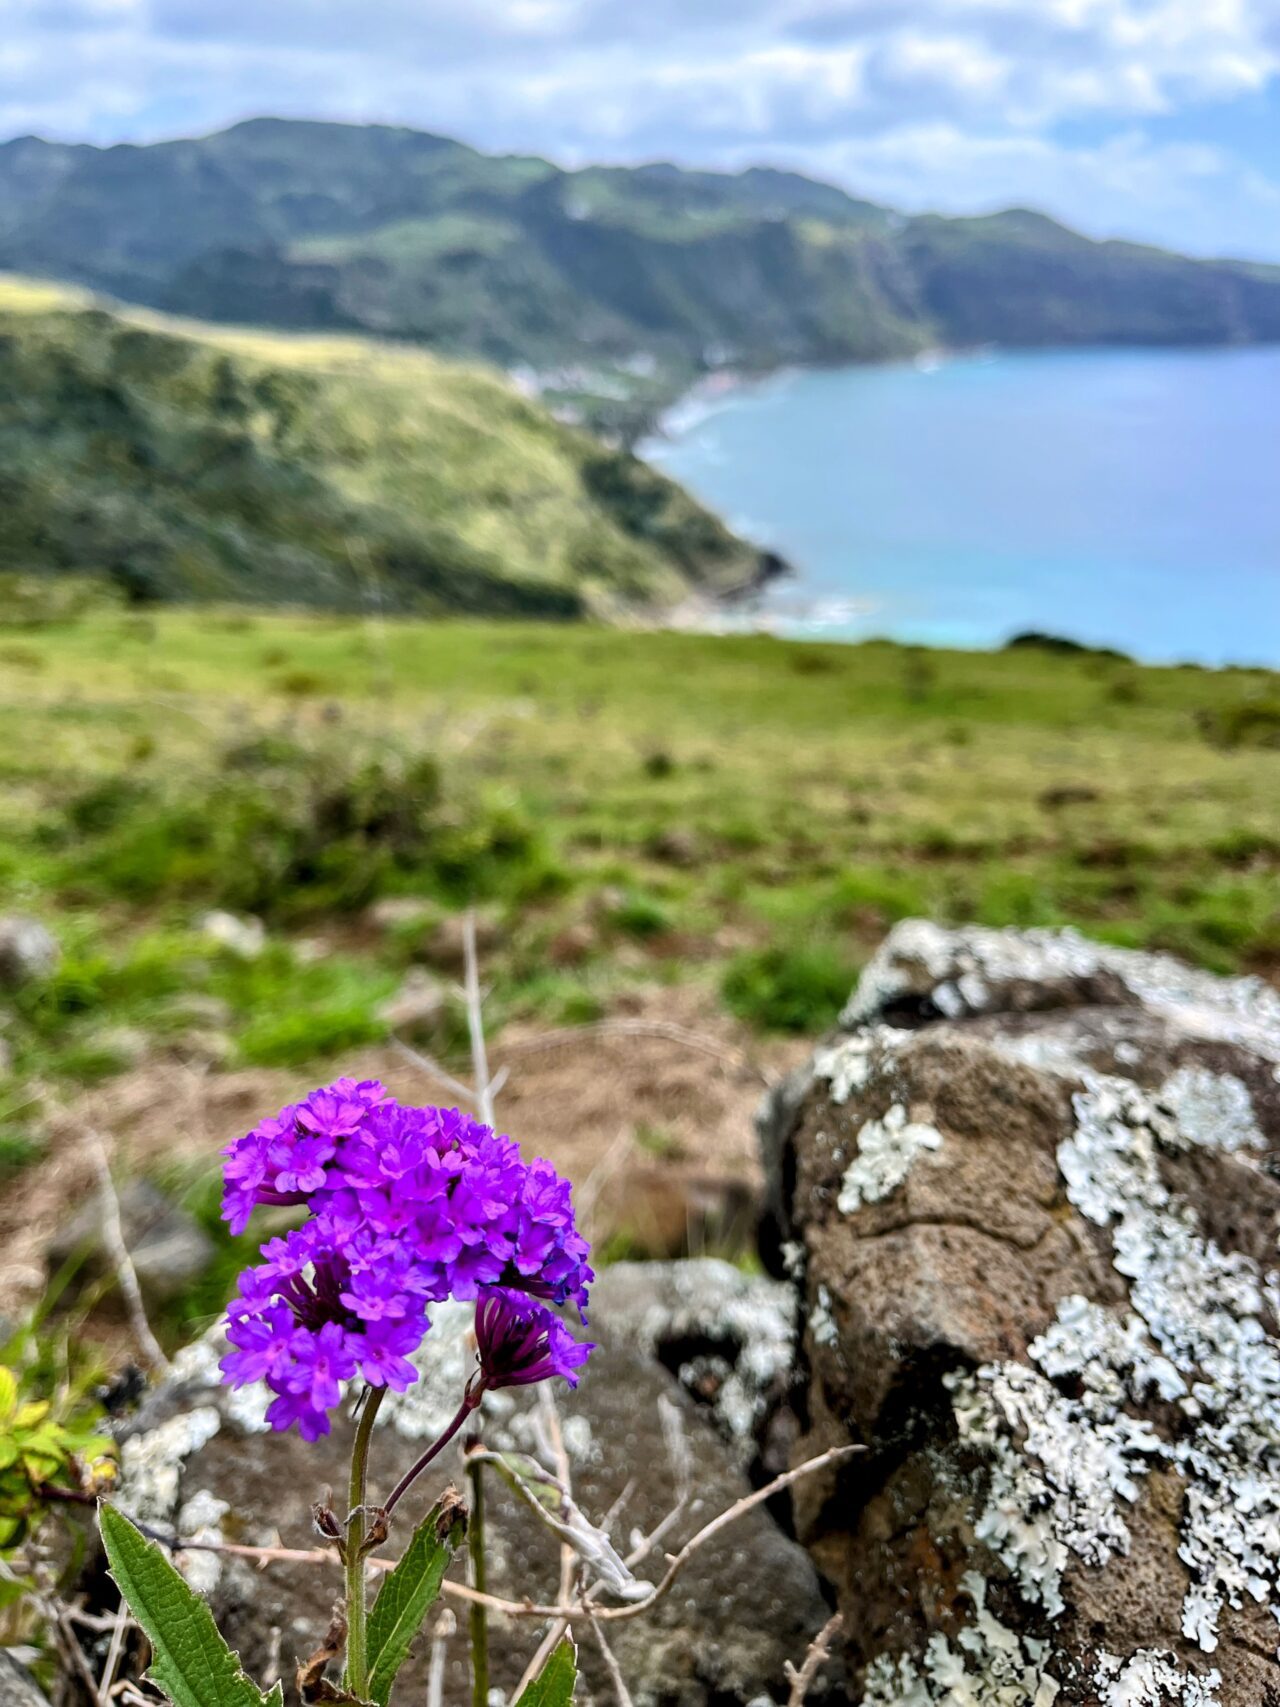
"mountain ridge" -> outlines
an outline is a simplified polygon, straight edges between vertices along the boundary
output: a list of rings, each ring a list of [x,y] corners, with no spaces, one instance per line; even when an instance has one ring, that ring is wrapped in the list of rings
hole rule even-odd
[[[726,174],[663,162],[567,169],[534,155],[490,155],[450,138],[402,126],[367,126],[260,117],[202,137],[102,148],[22,137],[0,145],[0,269],[70,280],[151,307],[206,320],[387,336],[531,371],[569,407],[580,392],[624,414],[637,401],[661,402],[705,371],[897,358],[931,346],[1122,343],[1214,345],[1280,340],[1280,268],[1257,262],[1192,258],[1118,239],[1093,240],[1029,208],[961,218],[905,215],[796,172],[761,166]]]

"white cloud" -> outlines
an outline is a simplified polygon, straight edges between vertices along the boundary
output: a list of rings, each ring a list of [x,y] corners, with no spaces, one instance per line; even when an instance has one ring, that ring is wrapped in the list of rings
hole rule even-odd
[[[566,159],[672,157],[710,164],[772,159],[836,176],[861,192],[948,209],[1032,201],[1093,228],[1145,234],[1194,247],[1280,252],[1273,186],[1259,167],[1215,145],[1211,116],[1202,137],[1207,153],[1149,128],[1176,118],[1184,136],[1202,108],[1256,94],[1280,75],[1280,0],[645,0],[227,0],[8,0],[0,63],[0,135],[29,130],[105,141],[199,131],[256,112],[393,120],[461,134],[480,145],[535,150]]]

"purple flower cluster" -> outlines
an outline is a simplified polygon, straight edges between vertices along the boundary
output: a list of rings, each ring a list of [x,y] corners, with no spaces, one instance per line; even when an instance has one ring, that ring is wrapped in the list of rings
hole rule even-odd
[[[428,1307],[446,1298],[479,1299],[480,1381],[488,1388],[563,1375],[572,1382],[589,1352],[539,1300],[585,1308],[589,1281],[588,1246],[575,1227],[568,1183],[544,1161],[523,1162],[516,1145],[455,1109],[400,1106],[378,1082],[344,1079],[281,1111],[226,1148],[224,1214],[233,1232],[243,1232],[257,1204],[307,1205],[306,1223],[261,1247],[262,1261],[242,1274],[229,1310],[228,1338],[235,1349],[221,1363],[233,1386],[263,1379],[276,1396],[267,1417],[277,1430],[296,1424],[307,1440],[326,1433],[344,1381],[358,1374],[371,1384],[402,1390],[418,1378],[410,1359],[429,1328]]]

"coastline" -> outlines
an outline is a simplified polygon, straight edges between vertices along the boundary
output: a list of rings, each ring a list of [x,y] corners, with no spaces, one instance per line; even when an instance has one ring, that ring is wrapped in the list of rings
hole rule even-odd
[[[1045,350],[949,349],[920,352],[908,361],[842,363],[707,375],[678,398],[637,450],[754,545],[787,559],[786,576],[768,575],[730,599],[681,603],[673,625],[715,632],[764,632],[796,639],[855,642],[878,635],[933,649],[998,650],[1012,634],[1034,630],[1074,639],[1090,651],[1115,649],[1150,665],[1274,670],[1263,563],[1275,537],[1275,515],[1257,497],[1239,513],[1224,547],[1219,513],[1179,478],[1192,421],[1244,405],[1271,413],[1276,354],[1256,347],[1229,351],[1166,346],[1117,349],[1069,346]],[[1081,461],[1082,507],[1068,510],[1057,447],[1066,421],[1077,443],[1109,446],[1104,480]],[[1150,441],[1116,443],[1126,418],[1116,399],[1151,419]],[[1026,481],[981,468],[988,433],[1001,449],[999,470],[1025,469]],[[800,377],[803,396],[752,398]],[[1098,589],[1087,612],[1067,596],[1068,586]],[[1231,598],[1208,601],[1204,588],[1226,575]],[[1046,533],[1044,515],[1072,515],[1073,528]],[[1238,448],[1238,465],[1253,470],[1260,453],[1249,443]],[[1031,490],[1047,496],[1039,512],[1022,495]],[[860,495],[841,495],[844,468]],[[819,375],[848,375],[849,415],[842,383]],[[938,459],[920,466],[922,441]]]

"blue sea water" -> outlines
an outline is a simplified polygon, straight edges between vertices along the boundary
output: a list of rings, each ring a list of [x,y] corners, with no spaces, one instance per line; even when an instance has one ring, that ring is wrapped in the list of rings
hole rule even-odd
[[[681,406],[643,453],[752,538],[779,551],[799,572],[766,595],[769,620],[784,631],[848,638],[882,635],[923,643],[969,647],[996,646],[1018,630],[1037,629],[1121,649],[1145,660],[1280,665],[1280,348],[1222,351],[1119,350],[980,355],[887,366],[790,373]]]

